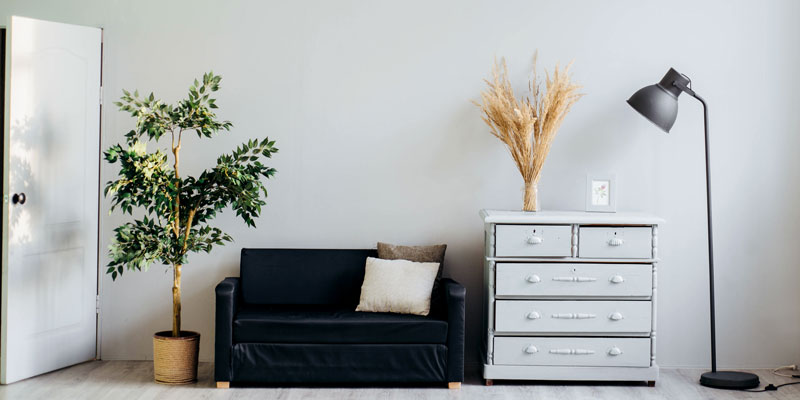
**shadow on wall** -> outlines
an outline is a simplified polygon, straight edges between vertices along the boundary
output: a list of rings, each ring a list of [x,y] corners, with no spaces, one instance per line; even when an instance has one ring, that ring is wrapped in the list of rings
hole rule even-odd
[[[518,180],[520,187],[523,183],[508,154],[498,161],[509,165],[498,167],[494,157],[498,152],[506,153],[502,148],[503,144],[490,134],[480,118],[480,110],[466,98],[463,103],[455,104],[446,120],[433,120],[437,135],[424,144],[432,149],[432,155],[428,161],[429,179],[443,192],[441,196],[434,196],[428,204],[428,209],[421,211],[427,214],[439,230],[440,241],[448,244],[445,265],[444,276],[451,277],[466,287],[466,322],[465,364],[468,371],[478,365],[482,340],[483,290],[483,227],[474,203],[484,204],[490,208],[498,179],[495,173],[499,170],[507,170],[514,174],[513,179]],[[522,192],[515,193],[515,197],[504,203],[522,206]],[[461,198],[456,193],[471,193],[467,199]]]

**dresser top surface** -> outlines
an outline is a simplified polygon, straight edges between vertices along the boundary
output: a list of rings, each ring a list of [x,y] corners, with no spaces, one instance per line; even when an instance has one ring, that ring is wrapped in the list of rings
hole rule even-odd
[[[485,209],[480,211],[480,215],[483,219],[485,223],[507,223],[511,224],[518,223],[546,224],[561,223],[572,224],[625,225],[629,224],[634,225],[654,225],[663,224],[664,220],[654,215],[640,212],[624,212],[606,213],[575,211],[544,211],[534,212],[499,210],[487,210]]]

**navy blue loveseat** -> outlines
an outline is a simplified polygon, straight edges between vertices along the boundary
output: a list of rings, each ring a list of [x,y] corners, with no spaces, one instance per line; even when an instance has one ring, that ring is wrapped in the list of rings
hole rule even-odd
[[[432,296],[430,316],[383,313],[356,312],[367,257],[377,257],[376,250],[246,249],[241,251],[240,278],[225,278],[216,288],[215,379],[220,387],[227,387],[231,383],[331,383],[449,382],[451,387],[459,387],[463,379],[465,287],[450,279],[442,279]]]

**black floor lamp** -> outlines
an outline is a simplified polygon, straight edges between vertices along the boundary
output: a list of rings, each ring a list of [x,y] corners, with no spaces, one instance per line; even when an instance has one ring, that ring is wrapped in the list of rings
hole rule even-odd
[[[710,182],[709,133],[708,112],[706,102],[691,89],[691,79],[671,68],[659,83],[642,88],[632,95],[627,102],[634,109],[668,134],[676,119],[678,110],[678,97],[683,91],[702,103],[704,111],[705,133],[705,145],[707,208],[710,300],[711,356],[711,371],[702,374],[700,381],[702,385],[715,388],[734,389],[747,389],[756,387],[760,384],[758,376],[750,373],[733,371],[717,371],[716,357],[715,306],[712,219]]]

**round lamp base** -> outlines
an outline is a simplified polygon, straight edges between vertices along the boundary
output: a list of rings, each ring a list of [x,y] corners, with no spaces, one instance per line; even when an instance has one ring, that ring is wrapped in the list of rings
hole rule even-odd
[[[700,380],[700,384],[707,387],[738,390],[755,388],[759,386],[760,382],[757,375],[750,373],[734,371],[717,371],[715,372],[707,372],[702,374]]]

